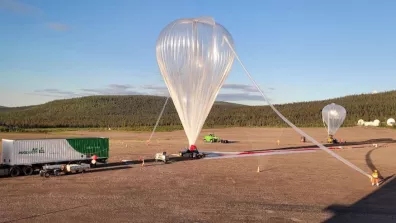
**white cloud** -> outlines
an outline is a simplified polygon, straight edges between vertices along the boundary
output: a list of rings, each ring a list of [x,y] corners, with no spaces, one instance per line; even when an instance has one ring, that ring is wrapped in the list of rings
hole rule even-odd
[[[263,100],[262,96],[258,95],[254,95],[245,93],[221,93],[217,96],[217,100],[220,101],[261,101]]]
[[[41,9],[38,8],[28,4],[15,0],[0,0],[0,9],[4,9],[11,12],[16,13],[24,14],[39,13],[41,12]]]
[[[47,24],[48,27],[53,30],[58,31],[66,31],[70,30],[71,27],[68,25],[61,23],[51,22]]]
[[[17,14],[26,15],[40,15],[40,16],[44,15],[44,14],[43,10],[39,8],[23,2],[16,0],[0,0],[0,9]],[[68,25],[63,23],[55,22],[48,22],[46,25],[48,28],[57,31],[66,31],[71,29],[72,28]]]
[[[106,87],[106,88],[86,89],[81,89],[81,91],[85,92],[89,92],[94,93],[97,95],[139,95],[143,93],[134,90],[130,90],[134,87],[130,85],[118,84],[111,84]]]
[[[44,96],[49,96],[65,98],[69,98],[85,96],[100,95],[145,95],[168,96],[169,94],[166,86],[156,85],[151,85],[135,86],[127,84],[110,84],[105,87],[101,88],[88,88],[80,89],[80,91],[66,91],[58,89],[47,89],[37,90],[32,94],[38,94]],[[221,93],[217,97],[217,101],[227,101],[231,102],[240,101],[261,101],[263,100],[261,96],[255,93],[257,92],[254,87],[248,85],[238,84],[224,84],[225,88],[234,92]],[[238,90],[243,92],[235,92]]]

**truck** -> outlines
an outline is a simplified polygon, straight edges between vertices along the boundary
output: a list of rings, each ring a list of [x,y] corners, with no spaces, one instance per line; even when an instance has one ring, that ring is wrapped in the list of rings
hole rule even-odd
[[[215,134],[210,134],[205,136],[204,137],[204,142],[217,143],[215,142],[226,143],[230,142],[228,140],[224,140],[219,137],[214,135]]]
[[[167,163],[169,161],[169,157],[166,152],[161,152],[163,153],[156,153],[155,158],[155,162],[160,161],[165,162],[163,163]]]
[[[82,164],[84,163],[96,166],[96,162],[103,163],[107,163],[109,156],[109,139],[101,137],[88,137],[84,138],[63,138],[29,139],[2,139],[2,153],[0,165],[0,176],[8,176],[15,177],[21,175],[27,176],[33,174],[33,172],[43,170],[44,166],[52,165],[71,164]]]

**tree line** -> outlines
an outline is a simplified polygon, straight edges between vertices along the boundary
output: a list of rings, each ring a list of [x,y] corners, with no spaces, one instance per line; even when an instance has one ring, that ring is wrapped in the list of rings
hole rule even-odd
[[[71,99],[57,100],[40,105],[17,108],[1,108],[0,113],[0,126],[27,128],[69,128],[84,127],[88,128],[103,127],[137,127],[154,126],[166,99],[165,97],[149,96],[93,96]],[[346,108],[347,116],[343,126],[355,126],[358,120],[372,121],[378,118],[382,123],[391,117],[396,118],[396,91],[383,92],[385,93],[355,95],[327,100],[284,104],[275,106],[283,115],[296,125],[300,127],[323,127],[321,111],[324,106],[331,103],[336,103]],[[287,126],[272,110],[269,106],[250,106],[221,102],[216,102],[213,107],[205,123],[205,127],[224,126],[236,127],[243,126],[274,127],[283,127]],[[159,123],[160,126],[182,126],[172,100],[169,100],[163,115]]]

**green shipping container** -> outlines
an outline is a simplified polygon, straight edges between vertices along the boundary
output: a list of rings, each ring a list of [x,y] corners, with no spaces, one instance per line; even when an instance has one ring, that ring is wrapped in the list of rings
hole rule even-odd
[[[2,153],[2,158],[3,164],[12,165],[25,165],[38,164],[55,163],[84,160],[90,160],[94,154],[97,156],[99,160],[106,161],[109,157],[109,138],[102,138],[86,137],[84,138],[75,138],[53,139],[49,138],[45,139],[16,139],[12,140],[6,139],[2,139],[2,144],[3,148]]]
[[[71,146],[77,151],[83,154],[87,155],[87,157],[89,157],[93,155],[96,155],[101,158],[109,158],[109,139],[107,138],[68,138],[70,139],[66,139]]]

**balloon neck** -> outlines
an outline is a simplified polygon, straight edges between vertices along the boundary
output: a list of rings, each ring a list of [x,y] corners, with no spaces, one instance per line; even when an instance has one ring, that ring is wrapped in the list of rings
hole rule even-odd
[[[190,151],[194,151],[198,149],[197,148],[195,145],[191,145],[189,149]]]

